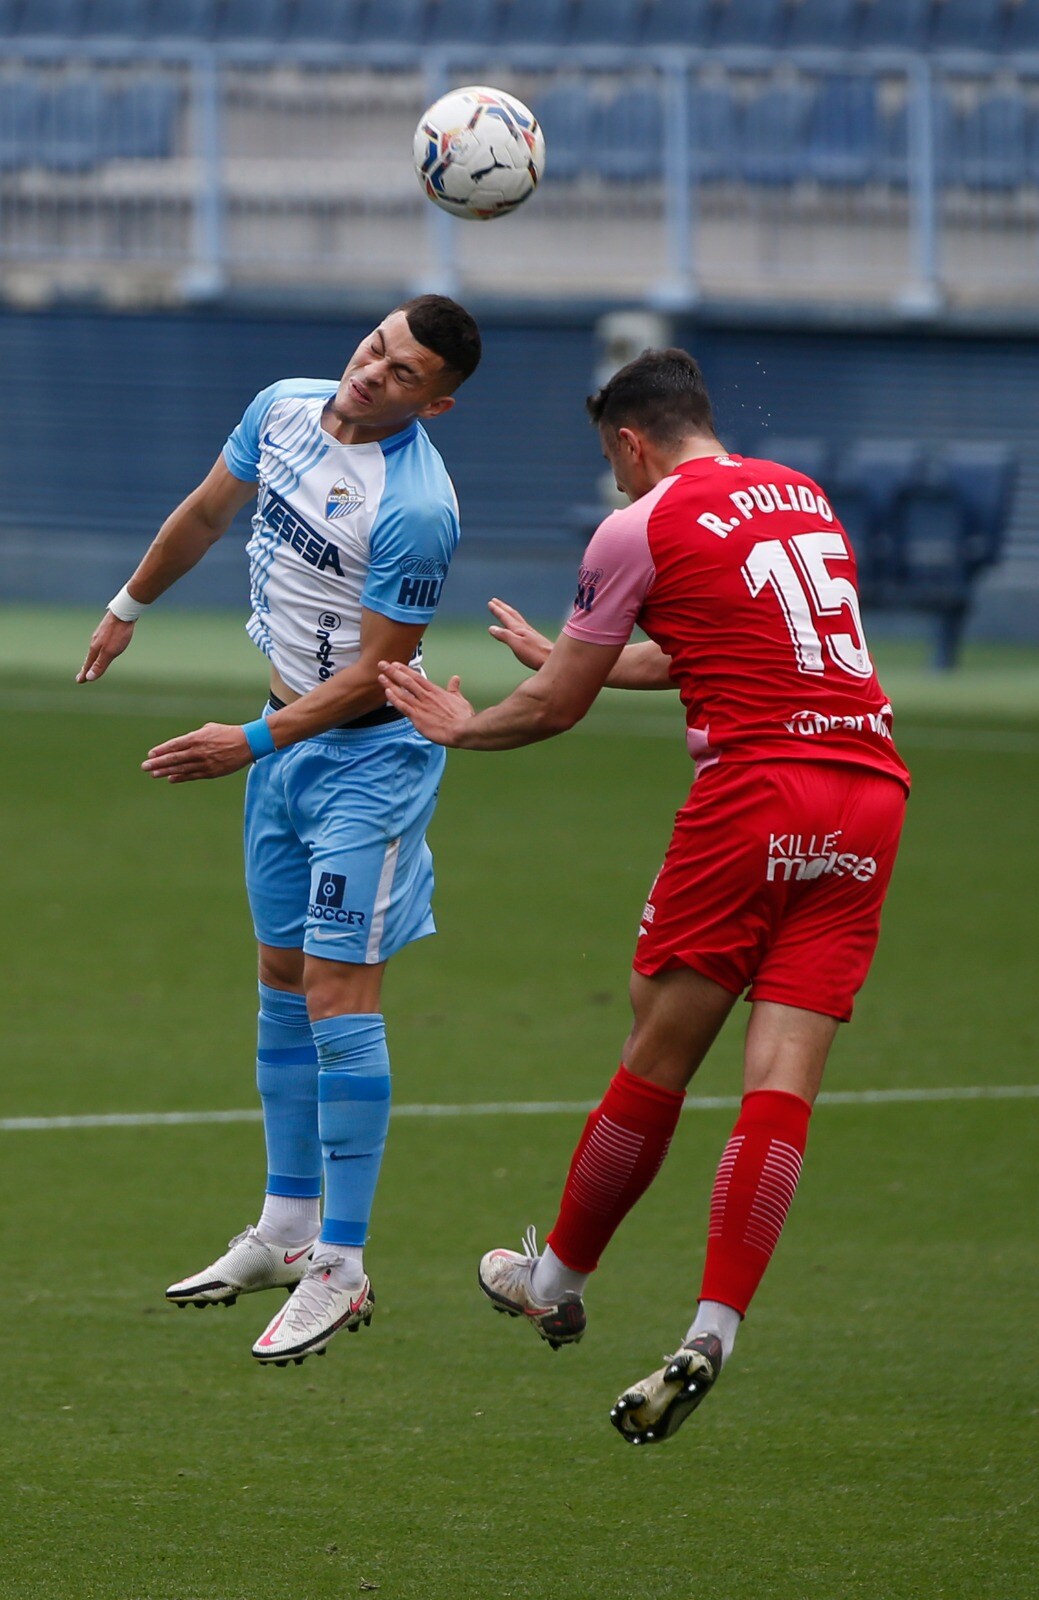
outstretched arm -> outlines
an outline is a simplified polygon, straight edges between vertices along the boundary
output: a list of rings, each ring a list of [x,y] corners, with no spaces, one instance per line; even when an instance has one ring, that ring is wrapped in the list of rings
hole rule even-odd
[[[362,608],[359,659],[266,719],[264,727],[278,750],[384,706],[387,697],[380,683],[380,670],[386,659],[402,664],[412,659],[426,624],[404,624],[366,608]],[[151,776],[177,783],[225,776],[249,764],[255,758],[242,726],[213,723],[170,740],[150,750],[142,766]]]
[[[621,652],[606,682],[606,687],[633,690],[674,689],[674,684],[670,676],[670,659],[654,642],[647,641],[627,645]],[[517,609],[498,599],[491,599],[488,606],[497,621],[488,630],[494,638],[508,646],[521,664],[537,670],[545,663],[552,649],[552,642],[534,628]]]
[[[487,750],[509,749],[542,740],[568,730],[584,716],[606,682],[622,647],[606,646],[577,641],[564,634],[557,640],[543,666],[499,704],[477,713],[461,695],[458,677],[452,678],[447,689],[432,683],[402,665],[385,661],[380,664],[380,681],[390,702],[410,718],[420,733],[437,743],[456,748]]]
[[[255,496],[257,486],[234,477],[228,470],[221,455],[205,479],[167,518],[126,586],[131,600],[146,606],[154,601],[200,561],[209,548],[225,533],[237,512]],[[95,630],[82,668],[76,676],[76,683],[91,682],[101,677],[113,660],[127,648],[133,636],[134,623],[120,619],[108,609]]]

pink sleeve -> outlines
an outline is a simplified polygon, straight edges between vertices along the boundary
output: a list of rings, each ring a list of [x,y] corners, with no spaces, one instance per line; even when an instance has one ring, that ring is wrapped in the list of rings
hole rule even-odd
[[[579,576],[574,611],[562,630],[571,638],[602,645],[627,644],[655,575],[648,534],[649,519],[656,504],[676,479],[670,476],[633,504],[612,514],[598,527],[586,550]]]

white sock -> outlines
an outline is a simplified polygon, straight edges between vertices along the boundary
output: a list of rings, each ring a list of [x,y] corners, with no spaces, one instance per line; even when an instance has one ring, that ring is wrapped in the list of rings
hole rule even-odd
[[[696,1317],[689,1329],[683,1342],[687,1345],[695,1338],[705,1334],[714,1334],[720,1339],[722,1346],[722,1356],[723,1366],[731,1354],[742,1318],[739,1312],[723,1303],[703,1299],[699,1304]]]
[[[358,1289],[364,1281],[363,1248],[320,1241],[315,1250],[313,1260],[315,1264],[327,1264],[332,1284],[339,1289]]]
[[[321,1224],[320,1201],[318,1197],[293,1197],[267,1194],[257,1228],[262,1239],[267,1243],[291,1248],[309,1244],[319,1232]]]
[[[535,1264],[531,1279],[531,1289],[538,1302],[544,1305],[553,1304],[567,1293],[581,1294],[590,1275],[577,1272],[567,1267],[555,1254],[550,1246],[546,1245],[544,1252]]]

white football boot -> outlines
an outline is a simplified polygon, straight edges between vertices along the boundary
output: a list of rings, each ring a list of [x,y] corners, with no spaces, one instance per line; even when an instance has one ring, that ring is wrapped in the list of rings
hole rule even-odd
[[[356,1332],[360,1326],[370,1324],[374,1308],[374,1295],[367,1277],[357,1286],[342,1288],[334,1280],[334,1270],[344,1259],[335,1253],[335,1246],[318,1246],[305,1274],[284,1307],[271,1321],[252,1348],[252,1354],[260,1363],[286,1366],[290,1360],[298,1365],[310,1354],[323,1354],[329,1342],[338,1331]]]
[[[301,1246],[288,1247],[271,1244],[261,1238],[255,1226],[251,1226],[231,1240],[227,1252],[202,1271],[170,1286],[166,1291],[166,1300],[181,1307],[191,1304],[201,1308],[210,1305],[233,1305],[239,1295],[280,1287],[292,1290],[300,1281],[308,1266],[317,1238]]]
[[[586,1316],[582,1296],[570,1293],[551,1304],[541,1303],[534,1298],[531,1282],[533,1270],[539,1258],[535,1230],[531,1226],[524,1235],[522,1253],[500,1248],[487,1252],[481,1260],[478,1275],[480,1287],[493,1303],[496,1310],[513,1317],[522,1316],[533,1325],[540,1337],[554,1349],[580,1340],[586,1328]]]
[[[692,1340],[667,1361],[666,1365],[622,1394],[610,1411],[610,1420],[626,1440],[635,1445],[660,1442],[672,1436],[691,1413],[700,1405],[715,1383],[722,1367],[722,1347],[720,1339],[714,1334],[703,1334]]]

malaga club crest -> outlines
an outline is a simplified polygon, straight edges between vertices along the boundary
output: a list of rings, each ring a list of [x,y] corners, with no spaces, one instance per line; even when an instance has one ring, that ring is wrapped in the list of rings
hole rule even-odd
[[[326,516],[330,519],[341,518],[360,508],[365,502],[364,491],[356,485],[349,483],[345,478],[337,481],[330,490],[326,502]]]

